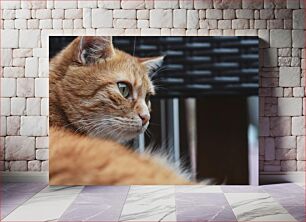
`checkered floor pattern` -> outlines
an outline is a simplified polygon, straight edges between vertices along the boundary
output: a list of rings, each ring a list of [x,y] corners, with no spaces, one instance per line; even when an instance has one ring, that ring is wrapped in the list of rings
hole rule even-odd
[[[192,186],[77,186],[71,187],[51,186],[41,183],[6,183],[1,185],[1,221],[121,221],[201,221],[301,221],[305,222],[305,184],[288,183],[258,186],[206,186],[202,185]]]

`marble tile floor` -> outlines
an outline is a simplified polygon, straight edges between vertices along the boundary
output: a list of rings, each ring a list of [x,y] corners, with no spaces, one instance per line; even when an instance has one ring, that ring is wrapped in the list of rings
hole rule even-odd
[[[178,186],[77,186],[70,187],[58,186],[48,186],[42,183],[5,183],[0,186],[1,194],[1,206],[0,211],[1,221],[109,221],[151,221],[185,221],[257,221],[305,221],[305,188],[304,184],[289,183],[258,186]]]

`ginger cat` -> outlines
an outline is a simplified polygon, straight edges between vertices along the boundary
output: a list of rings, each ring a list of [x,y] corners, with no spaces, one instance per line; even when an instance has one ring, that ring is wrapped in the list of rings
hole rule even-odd
[[[151,68],[155,68],[162,64],[163,57],[145,58],[138,58],[114,48],[110,37],[87,37],[77,38],[50,61],[50,151],[49,184],[54,185],[113,185],[148,184],[152,185],[165,184],[193,184],[189,179],[161,158],[151,154],[141,154],[125,147],[122,143],[133,139],[140,133],[145,131],[148,126],[150,118],[150,96],[155,94],[154,87],[148,75]]]

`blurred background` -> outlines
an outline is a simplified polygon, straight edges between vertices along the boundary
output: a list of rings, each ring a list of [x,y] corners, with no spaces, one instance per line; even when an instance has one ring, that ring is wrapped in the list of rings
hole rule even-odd
[[[192,178],[200,180],[207,178],[213,178],[217,184],[258,184],[258,49],[258,37],[252,37],[166,37],[125,37],[113,37],[113,42],[116,47],[135,56],[144,57],[166,55],[163,66],[156,70],[153,70],[151,74],[157,90],[157,95],[152,98],[152,108],[151,123],[147,132],[131,142],[131,146],[142,152],[150,145],[153,149],[167,153],[175,164],[181,164],[192,173]],[[49,55],[50,59],[76,37],[64,37],[54,36],[49,38]]]

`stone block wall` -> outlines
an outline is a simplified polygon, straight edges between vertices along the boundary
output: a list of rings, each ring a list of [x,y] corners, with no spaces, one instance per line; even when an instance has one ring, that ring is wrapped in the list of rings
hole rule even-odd
[[[305,70],[305,51],[304,46],[305,26],[304,19],[305,7],[304,0],[120,0],[79,0],[17,1],[3,0],[1,4],[1,142],[0,169],[8,171],[48,171],[48,35],[191,35],[195,36],[220,35],[249,35],[261,37],[260,48],[260,168],[262,172],[305,171]]]

